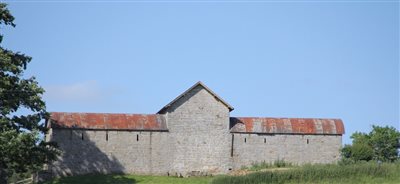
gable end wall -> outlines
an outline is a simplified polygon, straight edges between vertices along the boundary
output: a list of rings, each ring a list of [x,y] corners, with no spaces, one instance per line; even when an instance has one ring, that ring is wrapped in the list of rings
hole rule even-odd
[[[172,155],[173,159],[172,164],[172,171],[184,175],[190,175],[198,173],[203,175],[208,174],[214,174],[227,173],[232,166],[231,159],[229,156],[230,144],[229,121],[229,111],[228,107],[219,101],[205,89],[198,85],[166,110],[166,115],[168,120],[167,124],[171,138],[172,144],[176,146]]]

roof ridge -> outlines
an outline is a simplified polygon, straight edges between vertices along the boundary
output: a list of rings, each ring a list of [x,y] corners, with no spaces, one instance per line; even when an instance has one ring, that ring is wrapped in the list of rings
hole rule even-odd
[[[219,96],[209,88],[203,83],[200,81],[199,81],[196,83],[188,89],[178,96],[176,98],[166,105],[156,113],[159,114],[160,114],[173,104],[176,102],[196,87],[200,85],[201,86],[205,89],[218,100],[226,106],[228,107],[229,111],[235,110],[234,109],[230,104],[225,101]]]

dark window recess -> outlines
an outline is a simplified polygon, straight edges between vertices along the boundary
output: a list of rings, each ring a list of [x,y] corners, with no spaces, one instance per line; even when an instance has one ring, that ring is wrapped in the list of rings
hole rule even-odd
[[[266,143],[266,138],[264,138],[264,143]]]
[[[245,137],[244,140],[245,144],[247,140],[246,139]]]
[[[229,156],[233,157],[233,153],[234,139],[234,134],[232,134],[231,145],[231,155]]]
[[[84,136],[82,132],[81,135],[81,139],[84,140]]]
[[[108,131],[106,134],[106,141],[108,141]]]
[[[139,141],[139,135],[137,134],[136,140]]]
[[[309,139],[307,139],[307,144],[309,144]]]

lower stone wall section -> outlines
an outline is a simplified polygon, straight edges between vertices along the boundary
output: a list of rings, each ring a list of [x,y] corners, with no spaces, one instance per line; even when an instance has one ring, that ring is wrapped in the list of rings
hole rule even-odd
[[[232,154],[234,166],[234,169],[239,169],[243,166],[248,166],[254,163],[266,162],[267,163],[272,163],[277,160],[282,160],[293,164],[316,163],[335,163],[340,159],[341,137],[340,135],[301,135],[277,134],[273,135],[265,134],[241,134],[235,133],[233,136],[233,145]]]
[[[169,148],[172,148],[169,144],[167,132],[144,132],[122,131],[103,131],[81,130],[53,129],[51,140],[57,142],[60,148],[63,152],[59,159],[51,165],[49,167],[54,176],[62,176],[83,174],[90,173],[129,173],[166,175],[168,173],[170,166]]]
[[[224,173],[255,163],[263,162],[272,163],[277,160],[283,160],[294,164],[315,163],[334,163],[340,159],[341,135],[289,135],[279,134],[275,135],[259,134],[227,133],[225,138],[221,137],[217,140],[207,139],[203,137],[196,138],[195,133],[192,137],[194,141],[183,135],[184,139],[180,139],[178,134],[167,132],[123,131],[52,129],[49,140],[57,142],[63,152],[59,159],[49,166],[48,170],[53,177],[85,174],[90,173],[128,173],[162,175],[176,175],[181,176]],[[201,163],[209,164],[216,159],[209,157],[217,150],[223,150],[227,152],[217,154],[218,156],[225,155],[225,159],[219,157],[221,168],[230,167],[215,173],[210,173],[207,167],[203,169]],[[175,156],[177,149],[183,146],[187,147],[185,158]],[[175,169],[179,166],[175,163],[185,163],[185,169],[181,170]],[[200,153],[193,153],[189,150],[196,150]],[[205,147],[206,143],[213,147]],[[225,149],[225,145],[229,145],[229,149]],[[213,148],[218,146],[222,148]],[[198,163],[201,165],[192,165]],[[190,160],[195,160],[189,163]],[[228,143],[219,142],[224,141]]]

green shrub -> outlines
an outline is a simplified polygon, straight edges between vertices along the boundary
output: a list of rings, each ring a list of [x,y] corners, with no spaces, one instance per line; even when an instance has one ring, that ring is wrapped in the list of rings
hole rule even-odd
[[[252,165],[248,167],[242,166],[241,168],[242,170],[259,171],[263,169],[272,168],[289,167],[291,167],[293,164],[290,163],[285,161],[282,159],[278,159],[271,163],[268,163],[264,161],[262,162],[255,162],[251,164]]]
[[[274,161],[274,166],[279,168],[282,167],[288,167],[292,166],[292,164],[283,160],[284,159],[279,159]]]
[[[393,127],[386,126],[384,127],[376,126],[372,126],[372,131],[367,134],[367,133],[356,132],[351,135],[352,140],[352,145],[345,145],[341,151],[343,158],[353,159],[355,161],[363,161],[376,160],[388,162],[393,162],[399,159],[399,155],[400,143],[399,144],[400,136],[400,132]]]

